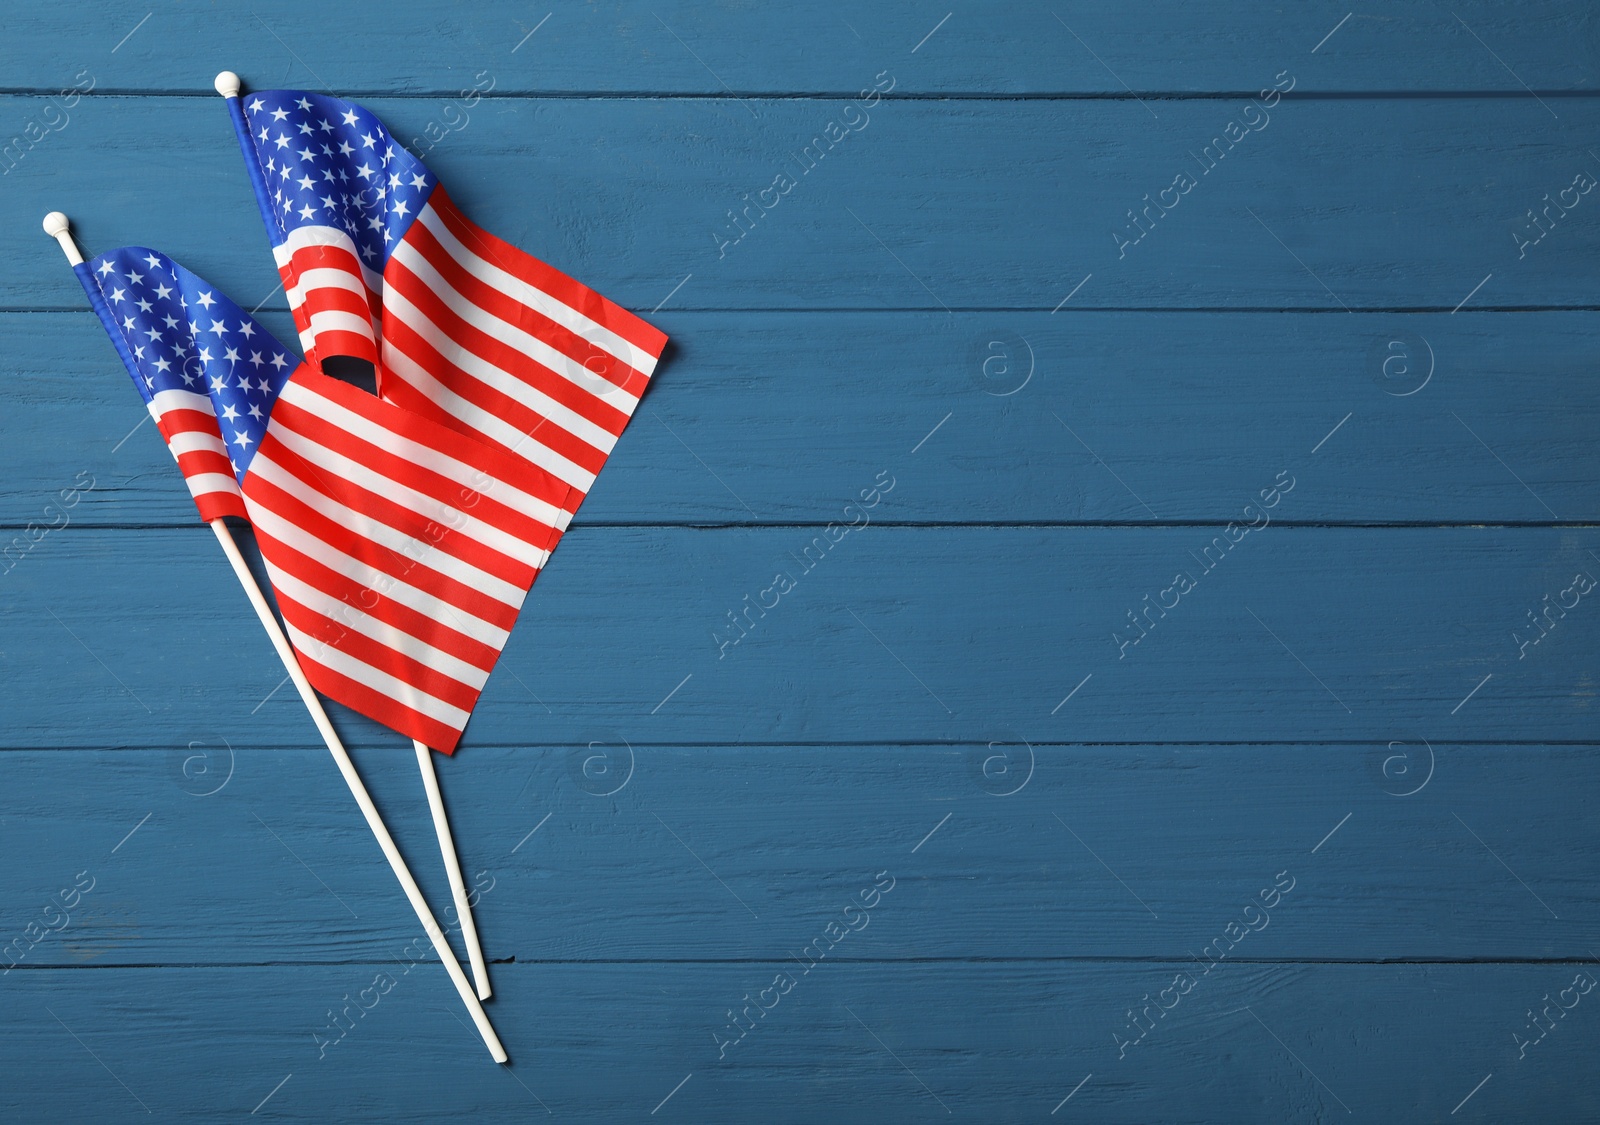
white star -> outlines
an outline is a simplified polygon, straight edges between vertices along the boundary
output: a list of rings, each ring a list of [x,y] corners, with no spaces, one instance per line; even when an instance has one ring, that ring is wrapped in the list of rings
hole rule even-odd
[[[221,377],[213,377],[210,383],[212,391],[219,393],[225,391],[225,384]]]
[[[153,306],[149,301],[141,299],[136,303],[141,312],[150,312]]]
[[[375,145],[375,139],[369,134],[363,133],[361,137],[364,147],[371,148]]]
[[[296,105],[303,110],[309,111],[311,107],[311,103],[303,96],[295,102]]]
[[[205,308],[209,310],[210,306],[215,302],[211,293],[207,291],[203,291],[197,301]]]
[[[343,155],[349,155],[353,153],[354,149],[345,141],[341,140],[339,147],[340,153]]]
[[[252,403],[248,409],[248,413],[255,419],[259,421],[263,417],[263,413],[258,405]]]
[[[252,440],[248,435],[236,431],[234,441],[237,444],[242,447],[246,447],[250,444]]]
[[[274,142],[279,149],[286,148],[289,143],[288,136],[280,134],[278,137],[274,138]]]
[[[160,336],[159,332],[152,328],[147,330],[146,334],[149,339],[153,341],[159,340]]]
[[[271,361],[274,367],[280,371],[288,364],[283,355],[275,354]]]
[[[198,355],[199,360],[203,363],[208,363],[212,361],[212,357],[208,349],[202,348]]]
[[[280,122],[287,118],[287,113],[280,107],[273,110],[271,114],[274,121],[278,121]]]
[[[134,346],[133,351],[136,357],[142,359],[144,355],[144,350],[143,346]]]
[[[354,126],[358,123],[356,113],[352,110],[348,110],[343,116],[344,122],[349,125]]]
[[[420,189],[426,186],[426,178],[420,174],[413,174],[411,186],[416,189]]]
[[[303,218],[308,220],[313,218],[315,214],[314,210],[308,205],[303,205],[300,209],[299,213]]]
[[[333,211],[337,206],[334,200],[329,196],[326,195],[320,198],[325,209]]]
[[[374,169],[364,164],[356,172],[364,179],[370,179],[375,173]]]
[[[313,132],[312,126],[309,123],[303,122],[299,124],[298,128],[301,134],[309,134]]]
[[[390,187],[393,189],[398,189],[402,186],[401,177],[398,173],[390,175]]]
[[[214,320],[208,330],[219,335],[223,335],[226,331],[226,327],[224,323],[218,320]]]
[[[239,414],[236,408],[232,404],[225,407],[222,417],[223,420],[232,421],[238,420]]]
[[[263,104],[258,96],[249,104],[249,108],[252,113],[258,112],[263,108]]]
[[[169,328],[176,328],[179,323],[177,319],[169,315],[164,318],[164,325]]]
[[[257,385],[260,392],[265,393],[270,390],[270,385],[266,378],[262,378]]]
[[[125,291],[119,287],[116,287],[109,296],[109,299],[113,301],[121,301],[125,299]]]
[[[325,119],[319,120],[319,127],[322,131],[327,132],[333,131],[334,126]]]
[[[109,260],[103,262],[98,271],[102,276],[109,274],[112,270],[112,266]]]
[[[128,280],[131,284],[140,284],[143,280],[143,275],[138,273],[137,271],[129,271]]]
[[[407,214],[408,207],[404,200],[400,200],[395,203],[394,208],[396,215],[402,217]]]
[[[382,229],[382,218],[375,216],[368,220],[367,224],[369,228],[375,231]]]
[[[308,176],[303,175],[297,182],[303,190],[310,190],[314,185],[314,181]]]
[[[171,364],[164,358],[157,358],[153,365],[159,372],[164,373],[170,368]]]
[[[156,293],[157,299],[162,299],[168,297],[172,292],[172,290],[164,285],[158,284]]]
[[[248,393],[251,385],[248,379],[240,375],[237,385],[238,388]]]
[[[249,360],[252,364],[259,367],[264,363],[262,352],[255,351],[250,354]]]
[[[247,320],[241,324],[240,333],[247,339],[253,336],[254,328],[253,323]]]
[[[152,269],[156,269],[160,268],[160,262],[152,253],[144,259],[149,264]]]
[[[124,319],[123,324],[125,331],[132,333],[135,323],[133,318],[129,317]]]
[[[268,139],[268,130],[264,127],[260,130],[259,139],[264,142]]]
[[[313,161],[316,155],[308,148],[298,150],[300,156],[303,161]]]

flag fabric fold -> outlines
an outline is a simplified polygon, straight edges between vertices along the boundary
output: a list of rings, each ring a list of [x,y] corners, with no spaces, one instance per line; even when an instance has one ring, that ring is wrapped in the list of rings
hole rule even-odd
[[[227,297],[161,254],[133,247],[108,252],[74,269],[185,477],[202,519],[237,516],[253,524],[288,633],[311,683],[323,694],[436,749],[451,752],[573,503],[568,483],[504,449],[336,379],[299,360]]]
[[[394,140],[379,120],[362,106],[310,92],[277,90],[228,97],[229,108],[308,361],[350,357],[375,364],[378,393],[384,400],[506,451],[532,469],[550,473],[570,488],[556,530],[564,531],[633,413],[667,341],[660,331],[576,280],[474,225],[458,211],[432,172]]]

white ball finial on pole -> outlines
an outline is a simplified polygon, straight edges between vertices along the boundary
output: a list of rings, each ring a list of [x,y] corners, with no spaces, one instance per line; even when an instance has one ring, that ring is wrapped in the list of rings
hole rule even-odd
[[[241,81],[238,75],[231,71],[222,71],[215,78],[214,85],[218,93],[225,98],[237,97],[241,88]]]
[[[53,211],[44,216],[43,225],[44,233],[57,240],[70,263],[75,266],[84,260],[69,232],[70,223],[66,215],[58,211]]]

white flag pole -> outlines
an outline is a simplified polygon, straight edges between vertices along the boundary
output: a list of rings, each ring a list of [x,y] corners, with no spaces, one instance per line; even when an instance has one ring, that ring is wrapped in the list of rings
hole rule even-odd
[[[461,869],[432,759],[432,751],[419,740],[412,740],[453,897],[479,998],[487,1001],[491,994],[486,968]]]
[[[479,1000],[434,917],[337,734],[254,577],[247,566],[225,521],[219,517],[209,522],[262,625],[296,687],[344,779],[422,925],[496,1063],[507,1063],[507,1056]],[[44,232],[57,240],[71,265],[82,264],[83,258],[70,234],[67,216],[53,211],[44,218]]]

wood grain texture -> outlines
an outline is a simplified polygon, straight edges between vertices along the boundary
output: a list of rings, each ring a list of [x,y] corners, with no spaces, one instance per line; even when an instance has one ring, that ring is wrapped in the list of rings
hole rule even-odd
[[[757,5],[606,2],[536,8],[505,2],[390,6],[379,19],[368,8],[287,2],[262,11],[183,7],[157,11],[141,25],[141,12],[104,0],[79,4],[70,40],[54,14],[17,12],[0,55],[10,88],[55,88],[87,64],[106,89],[210,94],[212,77],[221,67],[235,69],[261,86],[333,87],[345,96],[395,94],[455,96],[485,69],[495,77],[495,91],[533,95],[647,93],[706,95],[818,92],[853,94],[884,66],[905,69],[907,90],[928,94],[1001,93],[1010,95],[1254,92],[1282,67],[1304,65],[1310,88],[1322,91],[1497,91],[1527,97],[1515,74],[1543,93],[1594,90],[1600,82],[1595,14],[1576,0],[1542,0],[1509,10],[1482,0],[1456,4],[1452,11],[1409,2],[1350,16],[1332,4],[1241,9],[1229,14],[1167,0],[1141,6],[1136,16],[1116,8],[1064,5],[957,11],[925,4],[878,7],[819,5],[776,9]]]
[[[530,594],[513,637],[482,696],[461,746],[588,742],[601,727],[641,742],[973,741],[1007,726],[1031,741],[1375,740],[1403,736],[1539,741],[1591,739],[1599,628],[1593,592],[1568,612],[1544,606],[1574,599],[1574,575],[1596,573],[1592,532],[1561,530],[1260,528],[1229,549],[1219,528],[866,528],[829,547],[825,529],[577,529],[567,536]],[[308,723],[295,696],[274,690],[284,675],[204,529],[65,531],[44,540],[7,577],[0,700],[10,720],[0,738],[17,747],[163,744],[225,721],[267,746],[302,745]],[[353,743],[392,745],[392,736],[366,719],[337,714]],[[1279,506],[1318,481],[1307,471]],[[64,710],[60,688],[70,683],[75,705]],[[1088,675],[1094,677],[1069,704],[1061,701]]]
[[[1599,305],[1591,265],[1600,246],[1600,196],[1572,190],[1573,204],[1530,249],[1516,237],[1580,175],[1600,176],[1600,160],[1586,151],[1600,122],[1600,98],[1568,99],[1554,122],[1531,100],[1460,98],[1286,100],[1246,116],[1245,101],[1176,101],[1155,121],[1136,101],[892,100],[847,117],[839,100],[765,99],[755,121],[735,99],[504,100],[427,152],[427,162],[474,221],[633,308],[785,308],[1056,309],[1088,275],[1071,308],[1456,309],[1582,307]],[[161,98],[162,130],[149,128],[146,103],[135,97],[84,98],[65,130],[49,134],[0,181],[0,205],[21,216],[57,209],[75,216],[86,249],[153,242],[250,308],[272,299],[277,280],[220,97]],[[4,307],[81,309],[82,296],[32,219],[0,228],[0,251],[12,265],[0,282]],[[431,110],[416,99],[364,99],[400,138],[423,130]],[[841,139],[818,160],[803,153],[832,121]],[[63,178],[71,162],[94,152],[95,176]],[[26,116],[33,103],[0,97],[0,115]],[[1142,218],[1167,189],[1171,212]],[[754,207],[741,240],[732,212]],[[185,206],[151,208],[151,199],[179,199]],[[785,174],[791,186],[759,200]],[[1232,121],[1240,141],[1218,140]],[[1181,174],[1195,186],[1172,189]]]
[[[1587,375],[1600,348],[1600,317],[1590,312],[1527,313],[1508,318],[1438,314],[1312,314],[962,313],[663,313],[654,319],[674,337],[673,351],[579,516],[579,525],[828,523],[883,471],[912,483],[887,495],[871,518],[893,523],[1227,522],[1282,468],[1311,467],[1339,486],[1299,490],[1278,515],[1287,522],[1462,523],[1594,522],[1600,515],[1599,383]],[[74,527],[136,525],[194,526],[194,509],[153,426],[141,425],[142,409],[91,312],[0,315],[0,341],[16,373],[0,383],[0,525],[18,531],[64,517],[44,512],[61,490],[92,479],[66,516]]]
[[[454,997],[438,966],[387,961],[320,967],[26,973],[0,1018],[0,1042],[19,1064],[0,1099],[10,1116],[55,1113],[78,1119],[199,1121],[252,1116],[269,1120],[431,1121],[460,1115],[480,1120],[657,1120],[691,1122],[865,1120],[981,1122],[1043,1120],[1083,1081],[1056,1119],[1136,1123],[1385,1118],[1401,1106],[1414,1119],[1477,1122],[1529,1119],[1592,1122],[1600,1107],[1583,1074],[1596,994],[1567,993],[1575,1007],[1521,1060],[1511,1034],[1593,964],[1231,966],[1200,979],[1123,1059],[1112,1035],[1127,1025],[1126,1013],[1194,967],[1188,958],[1149,965],[924,963],[889,966],[818,962],[722,1060],[716,1040],[732,1009],[796,965],[787,960],[729,965],[499,966],[494,1007],[507,1033],[510,1073],[482,1066],[474,1037],[453,1018]],[[323,1057],[314,1038],[349,1003],[351,1028]],[[1394,1046],[1400,1028],[1407,1042],[1441,1053],[1433,1066]],[[1488,1073],[1494,1076],[1457,1114],[1451,1112]],[[370,989],[382,971],[395,978],[382,995]],[[355,1014],[363,988],[376,998],[365,1015]]]
[[[820,934],[885,870],[896,888],[836,956],[873,962],[1184,959],[1221,934],[1281,871],[1296,885],[1228,958],[1255,961],[1471,961],[1587,958],[1600,875],[1600,829],[1585,811],[1598,772],[1593,747],[1386,740],[1336,745],[1100,746],[983,742],[962,745],[678,747],[632,744],[612,734],[609,742],[467,750],[439,767],[486,951],[501,962],[784,960]],[[0,870],[0,894],[15,932],[0,934],[0,969],[103,968],[161,964],[249,965],[380,960],[418,930],[322,749],[263,750],[224,723],[164,748],[0,753],[0,785],[31,797],[3,826],[11,853],[29,859]],[[359,765],[432,902],[449,902],[414,767],[397,746],[361,752]],[[95,886],[44,941],[8,946],[81,871]],[[1527,808],[1560,831],[1528,831]]]

